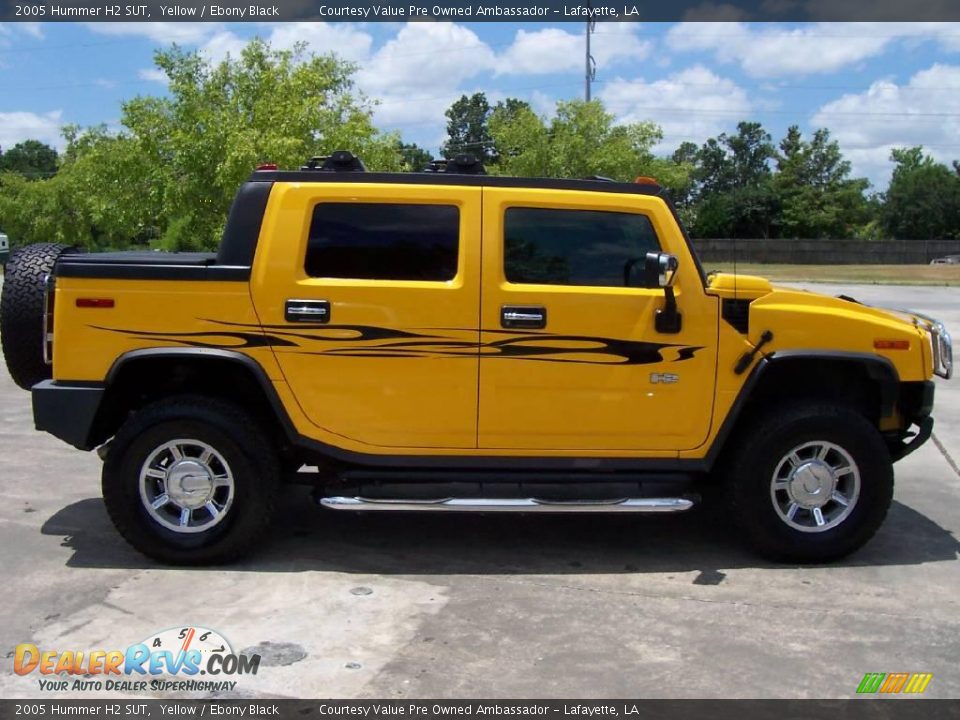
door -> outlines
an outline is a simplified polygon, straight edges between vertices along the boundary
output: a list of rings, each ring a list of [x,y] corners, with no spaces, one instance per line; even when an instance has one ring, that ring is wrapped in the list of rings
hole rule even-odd
[[[253,286],[256,310],[273,346],[284,377],[306,417],[329,436],[375,447],[476,448],[480,250],[480,188],[319,183],[276,186],[272,194],[256,262]]]
[[[716,299],[705,296],[699,276],[678,227],[661,199],[645,195],[489,188],[484,191],[483,285],[481,315],[480,399],[478,441],[480,448],[579,452],[604,451],[674,451],[693,448],[705,441],[710,427],[716,364],[717,316]],[[654,327],[654,311],[664,306],[664,289],[643,287],[645,254],[661,250],[677,254],[680,263],[675,290],[683,328],[676,334],[657,333]]]

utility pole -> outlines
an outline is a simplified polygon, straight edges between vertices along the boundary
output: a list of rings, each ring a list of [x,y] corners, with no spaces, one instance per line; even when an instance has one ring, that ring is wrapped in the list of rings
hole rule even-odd
[[[585,35],[586,39],[585,66],[585,98],[587,102],[591,102],[591,83],[596,79],[596,64],[591,52],[591,35],[595,30],[596,23],[593,19],[588,19],[586,25],[586,31]],[[588,11],[592,9],[592,1],[588,0],[587,5]]]

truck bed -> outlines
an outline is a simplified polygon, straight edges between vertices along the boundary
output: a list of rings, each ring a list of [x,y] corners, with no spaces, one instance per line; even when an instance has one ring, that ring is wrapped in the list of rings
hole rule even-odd
[[[226,265],[218,263],[216,252],[167,252],[131,251],[129,252],[77,253],[62,255],[54,268],[54,275],[61,277],[73,277],[114,279],[227,280],[249,280],[249,266]]]

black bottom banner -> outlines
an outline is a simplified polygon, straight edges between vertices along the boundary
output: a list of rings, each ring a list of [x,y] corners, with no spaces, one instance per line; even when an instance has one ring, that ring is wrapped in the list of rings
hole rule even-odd
[[[180,720],[184,718],[367,718],[371,719],[400,718],[415,720],[449,717],[513,718],[634,718],[638,720],[824,720],[859,720],[892,719],[919,720],[960,719],[960,700],[853,699],[847,700],[503,700],[478,701],[456,700],[185,700],[0,700],[0,720],[16,718],[144,718]]]

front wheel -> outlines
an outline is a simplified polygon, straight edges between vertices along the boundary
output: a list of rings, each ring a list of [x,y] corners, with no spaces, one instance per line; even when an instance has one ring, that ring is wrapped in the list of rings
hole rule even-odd
[[[891,457],[877,429],[860,414],[844,406],[808,404],[758,418],[745,429],[733,451],[725,471],[729,511],[744,537],[759,553],[774,560],[792,562],[825,562],[843,557],[864,545],[882,524],[892,500],[894,481]]]
[[[165,563],[191,565],[231,562],[253,548],[271,524],[279,481],[279,470],[275,451],[258,422],[242,409],[230,403],[207,398],[186,396],[153,403],[132,416],[118,433],[111,446],[103,467],[102,488],[107,511],[122,536],[141,553]]]

